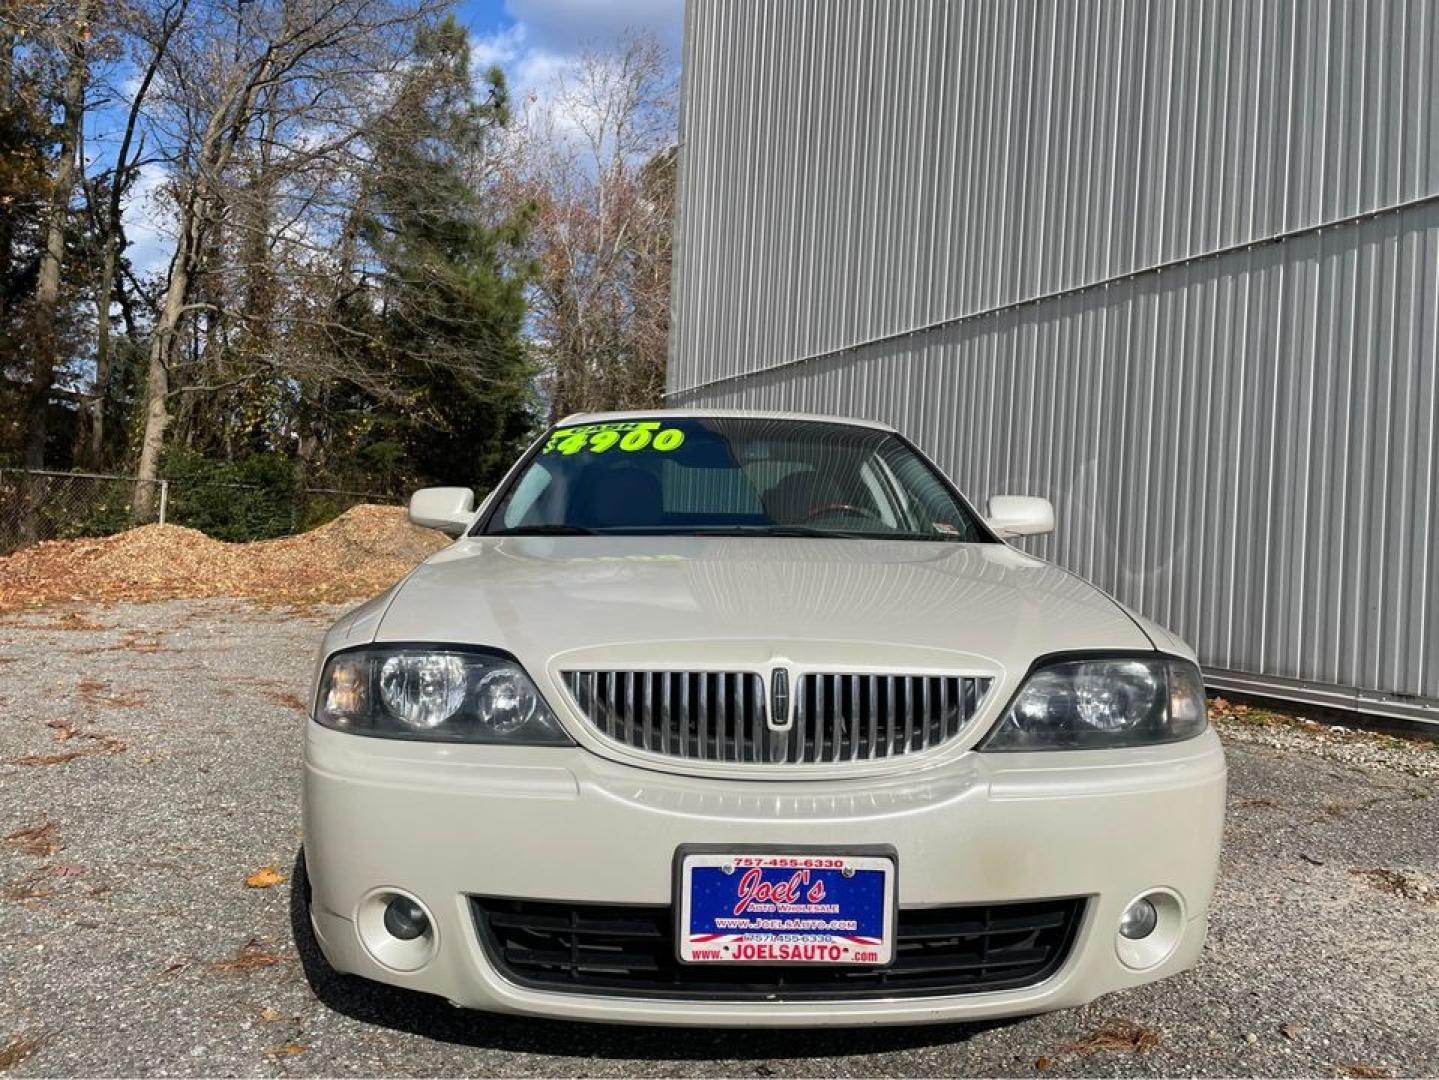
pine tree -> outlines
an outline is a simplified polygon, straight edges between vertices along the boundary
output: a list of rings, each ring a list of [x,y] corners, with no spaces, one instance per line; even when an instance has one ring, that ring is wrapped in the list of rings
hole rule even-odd
[[[494,68],[485,74],[483,96],[475,91],[467,33],[452,18],[417,36],[415,66],[376,128],[374,144],[379,176],[367,236],[381,268],[378,361],[403,389],[374,428],[376,438],[399,446],[415,479],[483,484],[495,479],[533,423],[530,368],[523,340],[528,267],[523,263],[524,215],[497,218],[486,195],[495,139],[509,116],[503,73]]]

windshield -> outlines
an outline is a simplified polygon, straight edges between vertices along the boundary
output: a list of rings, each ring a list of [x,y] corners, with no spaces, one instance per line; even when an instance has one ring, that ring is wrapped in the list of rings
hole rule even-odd
[[[988,540],[973,516],[933,468],[905,442],[890,432],[835,423],[778,419],[674,417],[577,425],[554,429],[505,490],[482,530],[488,535],[553,534],[835,536],[958,542]]]

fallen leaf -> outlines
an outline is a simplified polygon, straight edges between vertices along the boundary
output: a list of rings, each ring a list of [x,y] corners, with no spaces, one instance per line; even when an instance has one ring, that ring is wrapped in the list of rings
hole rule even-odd
[[[1298,1025],[1291,1023],[1280,1024],[1279,1031],[1286,1039],[1292,1040],[1297,1039],[1302,1030]]]
[[[51,871],[55,876],[64,877],[76,877],[84,875],[84,868],[75,864],[65,863],[58,863],[51,866]]]
[[[28,1059],[41,1049],[49,1041],[50,1035],[44,1032],[31,1034],[22,1033],[16,1036],[0,1048],[0,1071],[4,1071]]]
[[[292,692],[282,691],[272,691],[265,694],[273,703],[292,710],[303,713],[308,711],[305,701]]]
[[[1155,1032],[1126,1020],[1111,1020],[1092,1033],[1078,1040],[1060,1045],[1060,1051],[1087,1056],[1102,1052],[1130,1053],[1147,1051],[1158,1045],[1161,1037]]]
[[[1359,1078],[1359,1080],[1387,1080],[1395,1074],[1391,1068],[1382,1066],[1374,1066],[1358,1063],[1347,1063],[1334,1066],[1337,1075],[1341,1077]]]
[[[404,508],[361,504],[319,528],[297,536],[240,544],[223,543],[192,529],[171,525],[147,525],[103,538],[49,541],[31,545],[0,559],[0,579],[5,581],[0,611],[26,610],[78,600],[88,604],[122,601],[148,601],[186,597],[241,597],[267,604],[298,607],[368,596],[383,590],[447,542],[440,534],[408,524]],[[163,652],[166,647],[159,633],[131,631],[110,648],[138,652]],[[121,706],[138,704],[134,697],[108,703]]]
[[[257,938],[252,938],[239,948],[233,957],[211,964],[212,970],[223,972],[243,972],[272,966],[281,962],[284,958],[278,954],[271,952],[263,941]]]
[[[1038,1071],[1044,1071],[1051,1067],[1052,1061],[1048,1056],[1040,1056],[1035,1062],[1035,1069]]]
[[[33,754],[11,759],[10,764],[20,766],[43,767],[64,764],[94,752],[86,750],[74,750],[47,754]]]
[[[269,1052],[271,1057],[276,1058],[300,1054],[306,1052],[306,1047],[300,1044],[292,1042]]]
[[[54,891],[42,883],[49,877],[48,868],[41,867],[19,879],[0,887],[0,899],[15,901],[24,901],[47,898],[54,895]]]
[[[285,1019],[285,1015],[279,1011],[267,1006],[261,1008],[259,1015],[260,1022],[269,1023],[276,1022]]]
[[[58,829],[53,822],[45,822],[20,828],[3,837],[4,842],[14,847],[25,854],[37,856],[48,856],[62,850],[63,846],[58,837]]]
[[[271,864],[261,868],[250,875],[245,880],[245,885],[250,888],[261,889],[269,888],[281,883],[285,880],[284,875],[279,872],[275,866]]]

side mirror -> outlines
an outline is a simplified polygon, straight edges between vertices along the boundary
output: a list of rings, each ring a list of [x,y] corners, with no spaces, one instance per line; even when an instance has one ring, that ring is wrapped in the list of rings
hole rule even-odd
[[[1002,538],[1039,535],[1053,532],[1055,527],[1054,509],[1048,499],[1026,496],[999,495],[989,498],[986,521],[990,528]]]
[[[475,503],[473,489],[458,487],[434,487],[417,490],[411,497],[408,512],[409,521],[418,526],[435,529],[452,536],[461,536],[473,518]]]

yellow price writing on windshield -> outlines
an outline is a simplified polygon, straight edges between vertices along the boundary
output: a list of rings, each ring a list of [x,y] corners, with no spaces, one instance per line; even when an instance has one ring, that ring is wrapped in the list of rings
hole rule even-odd
[[[684,443],[685,433],[677,428],[663,428],[660,421],[631,421],[586,425],[558,430],[552,433],[543,451],[544,455],[555,452],[568,456],[584,453],[601,454],[614,450],[633,452],[650,449],[662,452],[674,451]]]

